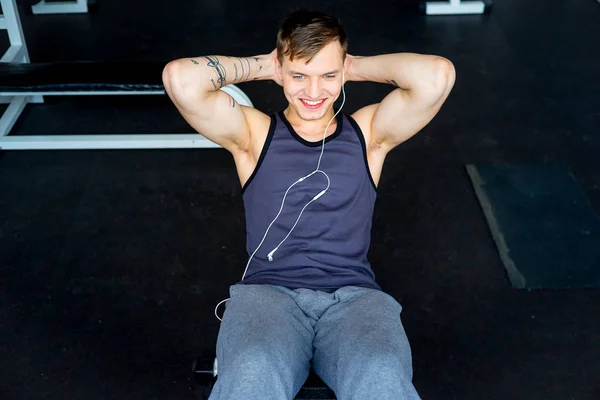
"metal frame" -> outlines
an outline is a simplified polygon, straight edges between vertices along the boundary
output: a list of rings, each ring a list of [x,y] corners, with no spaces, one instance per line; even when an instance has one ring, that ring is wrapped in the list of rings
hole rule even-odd
[[[31,9],[33,14],[53,14],[76,13],[88,13],[88,7],[87,0],[77,0],[61,2],[50,2],[46,3],[45,0],[41,0],[40,2],[32,6]]]
[[[156,134],[84,135],[28,135],[10,136],[10,132],[27,104],[32,103],[43,103],[44,99],[40,93],[34,92],[5,92],[0,92],[0,103],[10,104],[0,118],[0,150],[40,150],[63,149],[142,149],[175,148],[218,148],[222,147],[197,133],[183,134],[160,133]],[[4,15],[0,16],[0,28],[8,31],[10,46],[0,60],[0,62],[29,63],[30,61],[22,28],[15,0],[0,0]],[[96,91],[84,92],[42,92],[44,96],[95,95],[166,95],[164,90],[156,91],[141,91],[137,92],[127,91],[120,92],[112,91],[100,92]],[[253,107],[252,102],[243,91],[234,85],[229,85],[220,89],[230,94],[240,105]]]
[[[483,14],[485,10],[485,3],[482,1],[471,1],[451,0],[447,2],[425,2],[425,15],[442,15],[465,14]]]

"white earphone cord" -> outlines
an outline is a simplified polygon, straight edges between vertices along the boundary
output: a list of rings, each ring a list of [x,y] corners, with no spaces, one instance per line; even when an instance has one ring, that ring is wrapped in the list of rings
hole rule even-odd
[[[327,130],[332,122],[343,107],[345,103],[344,77],[342,73],[343,82],[341,87],[343,96],[342,104],[327,125],[324,132],[321,154],[318,161],[317,168],[309,174],[299,179],[291,185],[288,188],[285,193],[278,213],[273,221],[269,225],[260,243],[248,260],[242,279],[244,279],[249,266],[252,259],[256,253],[260,248],[265,240],[270,229],[281,213],[284,205],[285,199],[290,189],[307,178],[318,172],[323,174],[327,179],[328,183],[326,188],[320,192],[310,201],[303,207],[293,226],[285,237],[268,255],[268,260],[273,262],[273,255],[289,236],[297,225],[302,214],[308,205],[322,196],[330,188],[330,180],[327,174],[323,171],[319,170],[323,154]],[[218,320],[223,321],[217,314],[218,306],[230,299],[228,298],[218,303],[215,309],[215,315]]]

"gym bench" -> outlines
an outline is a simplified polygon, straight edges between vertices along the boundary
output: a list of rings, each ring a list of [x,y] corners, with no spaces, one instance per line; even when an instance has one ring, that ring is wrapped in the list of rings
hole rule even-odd
[[[0,59],[0,103],[9,104],[0,118],[0,150],[85,149],[139,149],[162,148],[220,148],[218,145],[197,133],[181,134],[157,133],[153,134],[87,135],[27,135],[11,136],[10,132],[28,103],[44,103],[44,96],[135,95],[164,95],[165,91],[162,82],[162,71],[167,62],[135,63],[76,62],[60,63],[31,63],[28,52],[17,7],[15,0],[0,0],[3,13],[0,17],[0,30],[7,30],[10,46]],[[240,105],[254,107],[249,98],[236,85],[229,85],[220,89],[230,94]],[[76,0],[76,4],[83,4],[82,0]]]
[[[10,131],[26,105],[31,102],[42,102],[44,96],[125,95],[164,95],[165,91],[162,82],[162,70],[167,63],[136,63],[70,62],[68,63],[0,63],[0,99],[7,100],[11,103],[0,119],[0,148],[4,150],[82,149],[169,148],[215,148],[220,147],[197,133],[180,134],[84,135],[34,135],[10,136]],[[230,94],[240,104],[253,107],[251,100],[235,85],[229,85],[220,89]]]
[[[455,15],[478,14],[485,14],[490,13],[492,5],[491,0],[471,0],[467,1],[459,0],[451,0],[447,1],[429,1],[420,4],[422,14],[429,15]]]

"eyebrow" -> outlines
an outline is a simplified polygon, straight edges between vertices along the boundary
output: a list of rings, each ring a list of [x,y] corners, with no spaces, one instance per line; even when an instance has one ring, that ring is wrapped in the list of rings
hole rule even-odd
[[[322,74],[323,75],[331,75],[339,73],[339,69],[337,70],[332,71]],[[288,72],[293,75],[307,75],[301,72],[293,71]]]

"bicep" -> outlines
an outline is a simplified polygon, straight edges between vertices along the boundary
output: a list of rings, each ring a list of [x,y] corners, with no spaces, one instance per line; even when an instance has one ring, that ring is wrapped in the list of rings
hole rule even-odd
[[[173,102],[183,117],[193,129],[206,138],[231,152],[240,150],[244,150],[248,147],[250,139],[249,128],[244,111],[242,106],[234,100],[232,96],[222,90],[218,90],[193,98],[187,98],[183,99],[172,96]]]
[[[430,122],[440,109],[442,102],[420,101],[416,99],[411,99],[399,90],[395,90],[386,97],[378,106],[374,113],[371,128],[373,135],[373,140],[377,143],[387,146],[395,146],[407,140],[419,131]]]
[[[454,77],[450,75],[442,87],[436,89],[422,90],[409,90],[395,89],[387,95],[374,111],[371,124],[372,138],[375,143],[389,150],[412,137],[428,124],[437,114],[446,100],[454,84]]]

